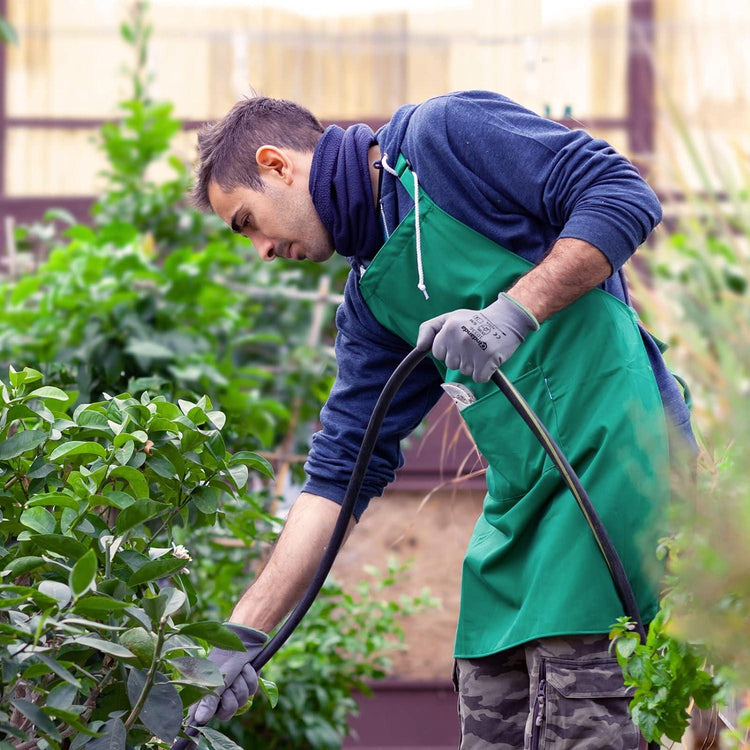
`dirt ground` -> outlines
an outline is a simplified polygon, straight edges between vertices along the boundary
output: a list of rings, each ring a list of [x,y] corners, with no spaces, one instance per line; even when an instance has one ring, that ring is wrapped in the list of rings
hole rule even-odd
[[[404,680],[450,680],[453,662],[452,653],[459,603],[461,567],[464,553],[482,505],[483,491],[458,491],[435,492],[423,506],[424,493],[391,492],[373,501],[339,555],[333,569],[334,576],[343,583],[355,584],[367,576],[362,567],[369,564],[385,571],[388,558],[395,555],[400,561],[413,560],[409,570],[395,586],[388,589],[389,598],[397,599],[402,594],[417,595],[426,585],[434,597],[441,599],[443,605],[438,609],[431,609],[404,622],[407,650],[395,656],[392,677]]]

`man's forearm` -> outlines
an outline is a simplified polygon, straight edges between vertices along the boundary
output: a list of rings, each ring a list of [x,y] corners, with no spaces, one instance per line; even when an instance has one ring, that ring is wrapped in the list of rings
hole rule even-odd
[[[329,540],[339,514],[340,506],[325,498],[303,492],[295,502],[285,523],[284,528],[265,567],[234,608],[230,620],[269,633],[300,599],[318,567]],[[347,532],[347,537],[356,523],[352,517]]]
[[[540,323],[568,305],[591,289],[596,287],[612,274],[612,268],[606,256],[593,245],[585,241],[572,238],[562,238],[557,241],[548,255],[541,263],[522,277],[507,292],[530,311]]]

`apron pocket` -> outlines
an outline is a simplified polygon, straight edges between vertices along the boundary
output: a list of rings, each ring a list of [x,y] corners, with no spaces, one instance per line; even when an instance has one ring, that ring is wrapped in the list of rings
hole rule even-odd
[[[640,735],[629,714],[628,707],[633,691],[624,685],[622,673],[615,657],[583,661],[546,658],[546,690],[539,748],[551,750],[575,750],[601,748],[612,750],[638,750]]]
[[[470,430],[479,450],[490,465],[487,475],[488,493],[498,500],[512,500],[527,494],[547,471],[555,469],[554,465],[537,439],[501,391],[497,389],[462,410],[461,414]],[[560,444],[556,410],[548,381],[541,367],[537,367],[516,378],[514,385],[540,419],[557,443]]]

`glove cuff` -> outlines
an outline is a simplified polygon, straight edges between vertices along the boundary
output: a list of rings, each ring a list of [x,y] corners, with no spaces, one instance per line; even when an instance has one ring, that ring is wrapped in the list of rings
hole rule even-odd
[[[534,331],[539,330],[540,324],[530,310],[506,292],[502,292],[497,298],[503,297],[510,301],[528,317],[529,331]]]
[[[268,634],[262,631],[237,623],[229,622],[225,622],[224,625],[236,634],[247,648],[253,647],[264,646],[269,638]]]

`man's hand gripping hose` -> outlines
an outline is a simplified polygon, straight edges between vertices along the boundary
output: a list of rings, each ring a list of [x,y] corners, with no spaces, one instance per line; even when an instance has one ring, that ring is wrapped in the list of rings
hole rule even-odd
[[[240,687],[239,695],[232,688],[240,674],[245,681],[251,672],[254,677],[289,637],[309,609],[327,577],[342,543],[383,421],[394,396],[408,376],[428,354],[432,346],[432,340],[429,336],[419,342],[421,348],[413,349],[396,369],[384,387],[371,415],[334,530],[319,567],[300,602],[267,645],[263,647],[264,634],[249,628],[242,628],[256,635],[248,638],[246,653],[214,649],[209,656],[224,672],[231,661],[234,675],[230,684],[228,670],[224,687],[217,695],[205,697],[190,709],[185,732],[187,739],[179,738],[171,750],[193,750],[199,731],[190,725],[209,714],[209,706],[220,707],[219,718],[228,719],[233,713],[226,714],[236,700],[239,708],[243,705],[244,689]],[[548,431],[505,375],[498,370],[491,377],[536,437],[559,471],[565,483],[571,491],[589,525],[606,563],[626,615],[635,621],[641,641],[645,643],[646,635],[635,597],[618,554],[578,477]],[[233,698],[222,698],[226,690],[232,690]],[[251,684],[245,683],[250,695],[250,687],[257,684],[250,676]],[[225,654],[239,654],[237,662]],[[652,743],[649,748],[658,748],[658,743]],[[244,640],[234,625],[235,632]],[[204,703],[211,697],[212,703]]]

